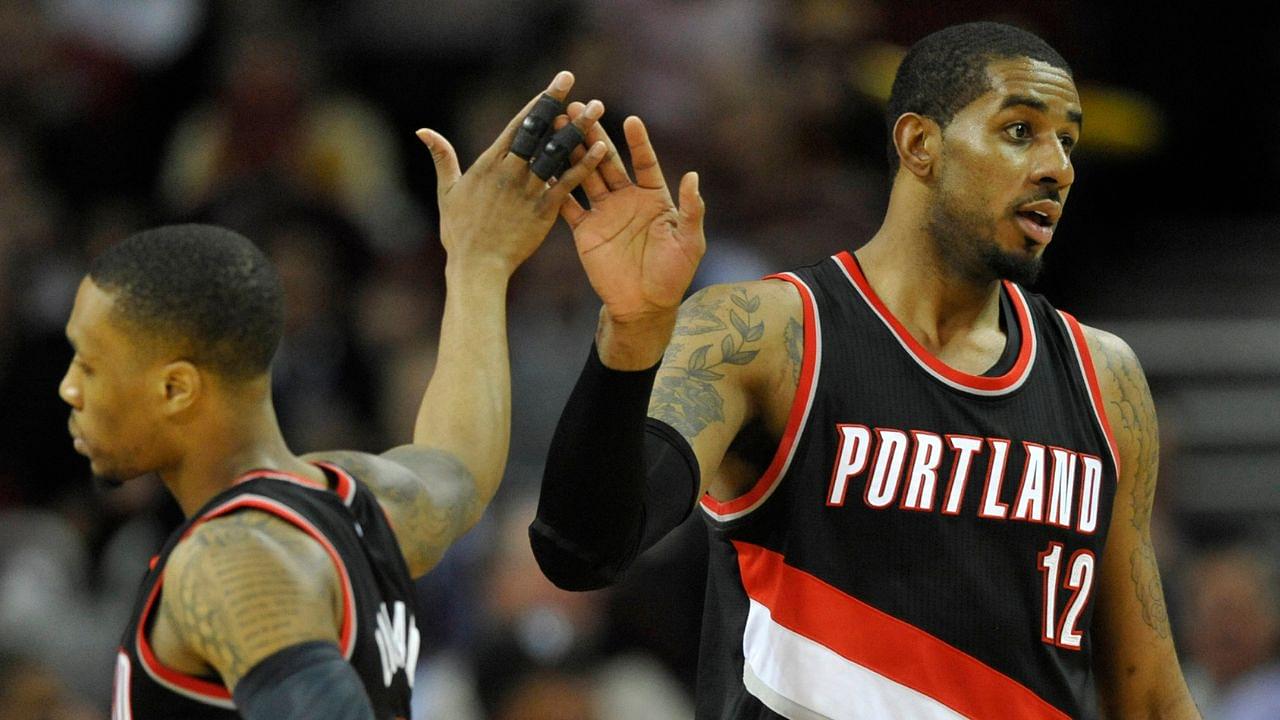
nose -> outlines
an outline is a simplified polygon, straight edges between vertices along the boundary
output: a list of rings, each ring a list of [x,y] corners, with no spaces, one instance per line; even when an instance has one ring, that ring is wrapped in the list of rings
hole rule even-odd
[[[66,372],[59,385],[58,391],[59,395],[63,401],[73,408],[80,409],[82,397],[79,385],[73,377],[74,373],[74,367],[68,367]]]
[[[1066,189],[1074,182],[1074,169],[1068,152],[1056,138],[1052,141],[1044,144],[1045,149],[1037,155],[1037,161],[1034,174],[1036,184],[1045,187],[1057,189]]]

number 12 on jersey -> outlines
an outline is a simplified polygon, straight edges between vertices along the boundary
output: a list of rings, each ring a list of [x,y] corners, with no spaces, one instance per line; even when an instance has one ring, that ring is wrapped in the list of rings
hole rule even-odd
[[[1051,542],[1048,549],[1038,554],[1038,567],[1043,577],[1044,602],[1042,610],[1041,639],[1045,642],[1069,650],[1081,650],[1082,633],[1077,626],[1080,618],[1090,598],[1095,572],[1095,556],[1090,550],[1081,549],[1072,554],[1066,565],[1066,574],[1062,573],[1064,547],[1061,543]],[[1057,604],[1059,583],[1071,593],[1060,616]]]

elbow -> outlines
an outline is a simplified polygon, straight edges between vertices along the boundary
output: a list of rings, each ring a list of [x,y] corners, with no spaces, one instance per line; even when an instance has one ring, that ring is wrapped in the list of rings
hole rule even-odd
[[[619,561],[607,558],[601,558],[586,552],[539,519],[535,519],[529,529],[530,545],[535,558],[544,576],[560,589],[570,591],[587,591],[601,589],[618,583],[624,576],[629,560]]]

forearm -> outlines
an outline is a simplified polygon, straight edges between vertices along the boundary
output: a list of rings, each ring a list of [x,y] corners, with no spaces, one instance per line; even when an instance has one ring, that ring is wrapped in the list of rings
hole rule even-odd
[[[436,364],[418,413],[413,434],[413,444],[447,451],[465,465],[474,479],[480,509],[486,505],[496,491],[504,470],[510,435],[510,369],[506,325],[506,294],[509,271],[505,268],[451,259],[446,269],[447,289]]]
[[[575,590],[595,589],[617,581],[636,556],[680,523],[692,509],[699,482],[697,461],[684,438],[667,426],[645,417],[656,368],[627,372],[604,368],[594,349],[557,426],[547,460],[537,515],[529,531],[534,554],[547,577],[560,587]]]

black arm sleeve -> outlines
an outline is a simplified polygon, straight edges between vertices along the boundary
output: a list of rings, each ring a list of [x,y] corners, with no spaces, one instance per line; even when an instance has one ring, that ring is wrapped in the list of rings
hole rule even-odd
[[[354,668],[344,660],[337,646],[330,642],[314,641],[291,646],[273,654],[256,665],[237,683],[233,695],[239,714],[246,720],[375,720],[373,710],[362,683]]]
[[[596,589],[616,582],[639,554],[680,524],[692,512],[700,484],[698,462],[689,444],[673,427],[645,415],[657,368],[634,372],[614,371],[603,365],[593,344],[591,353],[557,425],[547,460],[537,515],[530,527],[531,547],[543,572],[556,586],[570,590]]]

